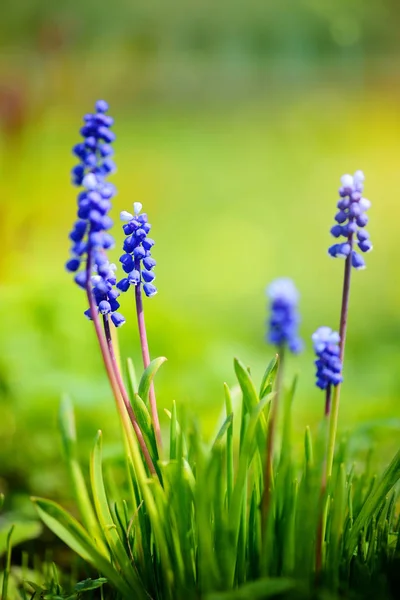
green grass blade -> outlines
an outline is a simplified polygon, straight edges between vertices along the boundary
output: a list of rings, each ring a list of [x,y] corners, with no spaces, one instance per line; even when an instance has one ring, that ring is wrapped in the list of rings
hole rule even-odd
[[[9,575],[11,571],[11,561],[12,545],[11,541],[14,528],[12,525],[7,535],[6,552],[6,561],[4,573],[3,575],[2,594],[1,598],[4,600],[7,600]]]
[[[118,565],[122,575],[136,593],[143,595],[143,591],[138,576],[133,568],[129,557],[125,550],[124,545],[118,533],[117,527],[113,520],[108,504],[107,497],[102,474],[102,436],[101,431],[98,431],[91,457],[90,466],[90,472],[93,495],[98,518],[107,540],[112,555],[115,561]]]
[[[157,372],[161,366],[167,359],[164,357],[158,357],[150,362],[148,366],[144,371],[140,380],[138,388],[138,394],[145,404],[148,406],[149,400],[149,393],[151,384]]]
[[[345,542],[345,550],[346,560],[350,559],[357,545],[360,533],[371,519],[384,501],[385,497],[395,485],[400,478],[400,450],[395,456],[380,479],[375,485],[367,497],[360,511],[355,520],[352,528]]]
[[[129,599],[132,597],[130,588],[113,567],[108,558],[99,549],[91,539],[87,532],[78,521],[71,516],[60,506],[55,502],[39,498],[32,498],[39,516],[51,531],[57,536],[78,555],[93,566],[106,577],[111,584],[121,593],[124,598]]]
[[[149,412],[145,403],[138,393],[133,395],[132,402],[132,406],[140,428],[143,434],[146,444],[148,448],[154,465],[156,466],[159,456],[151,417]]]
[[[131,398],[133,398],[134,394],[139,392],[138,391],[138,383],[136,373],[133,362],[131,358],[127,359],[128,391],[129,393]]]
[[[174,460],[177,456],[177,412],[175,399],[172,404],[172,409],[170,423],[170,460]]]
[[[233,491],[234,479],[234,461],[233,438],[233,410],[232,399],[229,387],[228,387],[226,383],[224,385],[225,400],[226,412],[226,416],[232,415],[232,419],[229,427],[227,431],[226,458],[227,463],[226,467],[227,473],[227,504],[228,510],[231,503],[231,499]]]
[[[268,394],[272,392],[274,386],[274,382],[277,374],[278,364],[279,358],[277,353],[274,358],[270,361],[264,374],[261,382],[259,395],[260,399],[261,399]]]
[[[84,526],[100,548],[103,554],[107,554],[107,550],[103,540],[103,536],[96,517],[89,495],[78,459],[76,428],[73,407],[68,397],[64,397],[60,405],[59,416],[59,422],[64,450],[66,460],[69,473],[70,479],[81,518]]]

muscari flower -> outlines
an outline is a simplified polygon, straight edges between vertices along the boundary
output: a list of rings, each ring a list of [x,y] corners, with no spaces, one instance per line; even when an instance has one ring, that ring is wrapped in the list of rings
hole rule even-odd
[[[136,286],[143,285],[143,290],[147,297],[152,297],[157,293],[157,289],[153,283],[155,276],[153,269],[157,263],[151,256],[151,249],[155,242],[148,236],[151,226],[145,213],[141,213],[142,207],[142,203],[134,202],[134,215],[126,211],[122,211],[120,215],[121,220],[125,221],[123,228],[126,237],[124,241],[123,248],[124,252],[120,258],[123,270],[128,275],[116,284],[121,291],[126,292],[131,285]]]
[[[109,215],[111,200],[116,192],[115,187],[107,181],[107,176],[116,170],[115,165],[111,158],[113,151],[111,144],[115,139],[115,135],[111,129],[113,118],[106,114],[108,106],[104,100],[98,100],[95,106],[95,113],[85,115],[84,124],[80,131],[83,141],[74,146],[73,153],[81,160],[72,170],[72,183],[77,186],[83,188],[78,195],[78,217],[69,236],[72,242],[71,257],[66,264],[67,271],[76,273],[74,280],[80,287],[85,288],[87,284],[87,275],[91,277],[92,292],[100,314],[109,315],[117,328],[125,322],[124,317],[117,312],[119,305],[117,298],[120,293],[116,288],[115,265],[110,264],[107,258],[106,251],[114,246],[114,239],[108,232],[114,223]],[[91,319],[90,308],[84,314]],[[88,262],[90,266],[90,274],[86,273]]]
[[[285,278],[280,278],[271,283],[267,290],[267,294],[271,302],[270,307],[271,313],[269,321],[268,341],[273,344],[279,347],[287,345],[293,353],[299,353],[303,347],[303,343],[298,334],[298,327],[300,320],[297,307],[299,296],[298,292],[292,280]]]
[[[354,241],[356,238],[358,247],[364,254],[371,251],[373,247],[365,227],[369,221],[366,212],[371,206],[371,202],[362,196],[365,178],[362,171],[356,171],[353,176],[347,174],[342,176],[341,181],[342,185],[339,191],[340,199],[337,204],[339,210],[335,217],[336,224],[331,229],[331,234],[336,238],[345,238],[343,242],[337,243],[331,246],[328,250],[329,255],[333,257],[347,258],[351,253],[351,262],[354,269],[364,269],[366,265],[363,256],[353,249]]]
[[[340,351],[339,346],[340,338],[339,334],[328,327],[323,326],[319,328],[312,336],[312,340],[314,345],[314,350],[318,358],[315,363],[317,369],[316,374],[316,384],[320,389],[325,390],[331,385],[336,386],[343,381],[341,374],[342,370],[342,364],[340,358]]]

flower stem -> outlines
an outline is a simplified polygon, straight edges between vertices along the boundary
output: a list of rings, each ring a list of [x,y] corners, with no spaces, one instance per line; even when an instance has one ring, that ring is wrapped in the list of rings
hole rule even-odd
[[[316,542],[316,558],[315,565],[317,577],[318,577],[322,569],[323,555],[323,548],[325,529],[326,524],[324,520],[326,516],[326,513],[324,509],[324,502],[326,494],[327,483],[326,456],[322,470],[322,477],[319,501],[319,514],[317,531]],[[326,388],[325,403],[325,419],[329,420],[331,404],[332,390],[332,386],[330,385]]]
[[[140,283],[135,286],[135,296],[137,317],[140,341],[143,363],[145,369],[150,365],[150,355],[145,322],[143,303],[142,296],[141,285]],[[161,453],[162,445],[162,440],[155,393],[153,381],[150,386],[149,394],[150,408],[158,449]],[[137,260],[136,269],[140,271],[140,264]]]
[[[113,394],[120,414],[125,431],[129,437],[131,423],[137,436],[150,471],[155,474],[155,469],[136,420],[133,414],[133,420],[125,403],[121,395],[109,350],[105,338],[102,333],[101,326],[91,288],[91,256],[89,252],[86,267],[86,291],[91,314],[105,367]]]
[[[268,514],[270,509],[272,492],[274,483],[273,480],[273,460],[276,428],[277,424],[279,401],[282,390],[283,378],[284,356],[284,348],[282,345],[279,350],[279,362],[275,389],[275,393],[271,400],[270,413],[269,411],[267,430],[267,441],[264,478],[264,489],[262,502],[263,510],[262,512],[264,525],[262,530],[266,533]]]
[[[349,242],[351,249],[350,255],[346,258],[344,276],[341,311],[339,331],[340,335],[340,341],[339,346],[340,352],[339,357],[343,367],[344,354],[347,329],[349,302],[350,287],[352,264],[353,234],[349,238]],[[326,468],[326,475],[329,479],[332,473],[338,418],[340,398],[341,384],[338,384],[334,390],[332,401],[332,408],[330,418],[328,441],[327,461]]]
[[[152,466],[151,470],[154,474],[155,469],[149,453],[144,439],[135,415],[119,369],[114,350],[110,328],[108,315],[103,315],[103,325],[108,348],[114,372],[121,395],[123,399],[124,403],[137,437],[143,453],[145,455],[147,463],[151,462]]]

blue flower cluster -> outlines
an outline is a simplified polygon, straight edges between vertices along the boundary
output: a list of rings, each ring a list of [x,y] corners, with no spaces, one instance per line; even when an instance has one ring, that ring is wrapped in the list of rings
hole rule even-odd
[[[114,325],[119,326],[125,322],[124,318],[115,311],[120,307],[116,299],[120,292],[114,288],[116,283],[115,266],[110,265],[105,252],[114,246],[114,239],[108,232],[114,223],[109,215],[111,200],[116,192],[115,187],[106,180],[107,176],[115,171],[115,165],[110,157],[113,153],[112,143],[116,135],[110,130],[114,120],[107,114],[108,106],[104,100],[98,100],[95,106],[95,113],[85,115],[84,119],[85,123],[80,132],[84,140],[73,147],[73,152],[81,162],[72,169],[72,183],[84,189],[78,194],[78,217],[69,236],[72,242],[71,257],[66,264],[66,269],[71,272],[76,272],[75,281],[81,288],[86,288],[88,275],[90,276],[95,300],[101,314],[110,314]],[[90,309],[84,313],[91,319]],[[88,273],[88,262],[90,267],[90,273]]]
[[[362,253],[366,253],[372,250],[372,244],[369,238],[368,232],[364,229],[368,222],[368,218],[366,212],[371,206],[370,201],[362,197],[365,177],[362,171],[358,171],[352,176],[347,174],[341,177],[341,182],[342,186],[339,190],[340,199],[337,205],[339,210],[335,217],[336,224],[331,229],[331,234],[336,238],[344,237],[345,241],[331,246],[328,250],[329,255],[333,257],[347,258],[351,253],[351,258],[352,266],[356,269],[364,269],[366,265],[362,256],[353,249],[353,244],[354,236],[356,236],[358,241],[358,246]]]
[[[336,386],[343,381],[341,374],[342,370],[342,364],[339,356],[340,352],[339,346],[340,338],[339,334],[328,327],[323,326],[319,328],[312,336],[312,340],[314,345],[314,350],[318,358],[315,363],[317,369],[316,374],[316,384],[320,389],[325,390],[331,385]]]
[[[127,276],[118,282],[117,286],[121,291],[125,292],[129,289],[130,285],[136,286],[143,285],[143,290],[147,297],[152,297],[157,293],[157,289],[153,283],[155,276],[153,269],[157,263],[151,256],[151,249],[155,242],[148,236],[151,226],[145,213],[140,214],[142,209],[142,204],[137,201],[134,205],[134,214],[124,211],[121,212],[121,220],[127,222],[123,224],[123,229],[126,236],[123,246],[124,254],[119,258],[123,269]]]
[[[267,294],[271,302],[271,315],[269,321],[268,341],[276,346],[281,347],[287,344],[290,350],[294,353],[299,353],[303,347],[302,341],[298,335],[298,327],[300,320],[297,309],[299,294],[292,280],[285,278],[280,278],[271,283],[267,290]]]

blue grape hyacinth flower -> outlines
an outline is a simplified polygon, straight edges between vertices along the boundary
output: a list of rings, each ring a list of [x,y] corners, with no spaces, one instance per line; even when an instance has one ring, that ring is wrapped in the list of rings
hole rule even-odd
[[[120,257],[122,268],[127,276],[118,282],[117,287],[124,293],[132,286],[143,286],[143,290],[147,297],[152,297],[158,292],[153,282],[155,279],[154,269],[156,262],[151,255],[151,250],[155,242],[148,235],[151,229],[146,213],[141,213],[142,207],[142,203],[134,202],[134,214],[124,211],[120,213],[121,220],[124,221],[123,229],[126,236],[123,246],[124,253]]]
[[[292,280],[287,278],[280,278],[271,283],[267,290],[267,294],[270,300],[270,317],[268,323],[268,341],[273,344],[281,348],[287,345],[293,353],[299,353],[303,348],[303,343],[298,334],[298,327],[300,322],[300,318],[298,312],[298,306],[299,294]]]
[[[115,135],[111,129],[113,118],[107,114],[108,106],[104,100],[98,100],[95,105],[95,112],[84,116],[84,124],[80,131],[84,140],[74,146],[73,153],[79,160],[79,164],[72,168],[72,183],[81,188],[77,200],[78,206],[77,219],[69,236],[72,243],[71,250],[71,257],[66,264],[66,270],[75,273],[75,283],[86,289],[89,277],[92,285],[92,291],[100,314],[109,315],[115,326],[121,326],[126,320],[117,312],[119,305],[116,299],[120,293],[116,288],[115,265],[110,265],[106,252],[115,245],[114,239],[108,232],[114,223],[109,215],[111,207],[111,200],[116,193],[115,187],[107,181],[107,177],[116,170],[115,165],[111,158],[113,151],[111,144],[115,139]],[[91,319],[90,309],[84,313]]]
[[[357,270],[366,268],[364,257],[354,250],[354,241],[357,240],[357,244],[360,251],[364,253],[371,251],[373,247],[365,227],[369,221],[366,212],[371,206],[371,202],[362,196],[365,178],[362,171],[356,171],[353,176],[348,174],[342,176],[341,181],[341,186],[339,190],[340,199],[337,204],[339,210],[335,216],[336,223],[331,229],[331,234],[336,238],[344,238],[344,240],[331,246],[328,250],[329,255],[334,258],[338,257],[347,259],[351,255],[351,265]]]
[[[325,391],[331,385],[336,386],[343,381],[342,374],[342,363],[340,359],[340,347],[339,349],[340,338],[339,334],[328,327],[324,326],[316,330],[312,337],[315,353],[317,357],[315,364],[317,369],[316,374],[316,386]]]

